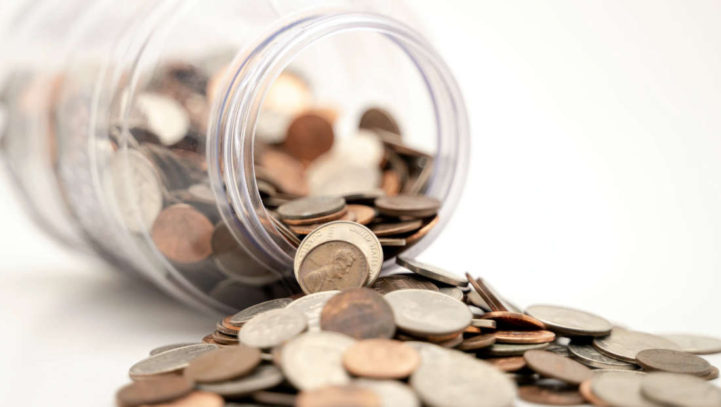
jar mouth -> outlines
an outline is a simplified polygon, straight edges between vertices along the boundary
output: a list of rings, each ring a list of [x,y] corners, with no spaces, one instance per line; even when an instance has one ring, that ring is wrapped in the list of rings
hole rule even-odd
[[[287,272],[292,266],[295,249],[278,231],[263,203],[256,183],[254,163],[255,132],[264,98],[273,82],[291,62],[307,47],[329,37],[353,31],[362,31],[381,35],[398,47],[418,70],[431,103],[435,126],[436,151],[433,170],[426,193],[442,201],[439,224],[420,242],[403,253],[412,255],[421,251],[436,237],[454,209],[465,181],[468,164],[469,127],[464,102],[459,88],[449,69],[437,53],[418,33],[396,20],[376,14],[339,12],[313,15],[297,19],[278,28],[246,53],[236,56],[222,92],[215,99],[210,117],[207,149],[210,179],[222,216],[235,238],[249,248],[249,255],[272,270]]]

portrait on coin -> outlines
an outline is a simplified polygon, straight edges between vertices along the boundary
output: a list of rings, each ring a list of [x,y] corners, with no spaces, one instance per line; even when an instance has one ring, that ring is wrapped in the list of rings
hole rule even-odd
[[[309,252],[301,265],[300,274],[301,285],[309,292],[316,292],[337,289],[360,287],[367,279],[369,273],[367,262],[364,255],[357,247],[350,243],[341,241],[331,241],[318,246]]]

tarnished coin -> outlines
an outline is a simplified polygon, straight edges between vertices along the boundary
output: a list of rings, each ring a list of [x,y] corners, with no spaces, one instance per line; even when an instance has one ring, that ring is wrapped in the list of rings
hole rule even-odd
[[[645,398],[641,393],[641,384],[645,374],[641,372],[629,371],[614,371],[610,370],[593,373],[590,384],[592,393],[593,394],[607,404],[613,407],[658,407],[657,404]]]
[[[422,277],[412,274],[395,274],[388,276],[381,277],[370,287],[372,288],[381,294],[385,294],[396,290],[405,289],[424,289],[434,291],[439,291],[439,288],[432,282]]]
[[[525,352],[532,350],[542,350],[547,348],[551,345],[547,343],[543,344],[506,344],[496,343],[491,346],[483,350],[483,353],[490,356],[504,357],[515,356],[521,356],[525,354]]]
[[[636,355],[640,352],[647,349],[665,349],[678,350],[678,346],[674,343],[668,340],[658,336],[642,332],[629,330],[618,327],[614,327],[610,335],[605,337],[595,338],[592,345],[603,354],[629,362],[634,363]]]
[[[220,395],[224,397],[241,397],[257,391],[272,388],[280,384],[284,380],[283,375],[280,369],[273,365],[260,365],[244,377],[222,382],[199,384],[198,388],[202,390],[212,392]]]
[[[153,241],[160,252],[172,261],[183,264],[199,262],[212,254],[211,239],[214,227],[207,217],[197,210],[187,204],[175,204],[162,210],[153,223],[151,234]]]
[[[323,331],[332,331],[345,334],[356,339],[383,338],[391,338],[395,332],[394,314],[391,307],[381,294],[367,288],[357,288],[344,291],[329,299],[321,311],[320,325]]]
[[[413,220],[389,223],[381,223],[371,226],[371,230],[379,237],[384,237],[404,234],[418,230],[423,224],[423,221],[419,219]]]
[[[339,212],[345,207],[345,201],[342,197],[326,196],[312,196],[291,201],[278,207],[277,212],[283,219],[302,219],[315,218]]]
[[[224,381],[245,375],[254,369],[261,361],[261,352],[257,349],[242,345],[238,345],[214,350],[201,355],[191,361],[184,371],[185,376],[196,382],[203,383]]]
[[[407,244],[406,239],[402,238],[394,238],[382,237],[378,239],[380,244],[385,248],[388,247],[405,247]]]
[[[293,301],[286,307],[298,310],[304,314],[306,318],[308,326],[308,331],[320,331],[320,318],[322,310],[328,300],[340,292],[337,290],[330,290],[316,293],[308,294]]]
[[[283,145],[284,149],[289,153],[300,160],[305,162],[309,162],[314,160],[330,150],[333,145],[334,139],[334,134],[332,124],[323,116],[313,113],[307,113],[294,117],[296,118],[289,125]]]
[[[124,152],[115,154],[111,156],[108,169],[104,180],[106,189],[112,194],[113,200],[119,212],[120,217],[124,224],[130,231],[139,233],[144,232],[150,227],[162,209],[163,203],[163,198],[160,177],[156,168],[148,158],[138,151],[129,149]]]
[[[217,223],[211,236],[212,260],[221,272],[234,280],[247,284],[258,286],[264,285],[276,281],[280,278],[280,274],[256,262],[241,244],[232,234],[227,224],[223,221]]]
[[[265,349],[275,347],[305,331],[307,327],[307,321],[305,315],[300,311],[290,308],[282,308],[266,311],[255,316],[243,325],[238,334],[239,341],[244,344],[253,347]]]
[[[461,331],[471,324],[472,315],[467,306],[460,302],[443,294],[427,290],[409,289],[393,291],[384,296],[392,308],[396,324],[400,328],[412,334],[425,335],[445,335]]]
[[[546,305],[535,305],[527,308],[526,313],[544,323],[549,330],[565,335],[572,336],[604,336],[609,334],[613,327],[611,323],[605,319],[596,315],[587,312],[565,307]]]
[[[212,351],[218,348],[217,345],[203,343],[199,344],[182,347],[166,351],[155,355],[138,362],[131,367],[129,371],[129,375],[134,378],[144,377],[173,372],[187,367],[190,361],[204,353]]]
[[[356,379],[352,383],[356,386],[369,389],[375,393],[380,399],[382,407],[420,407],[420,401],[413,391],[410,387],[398,381],[391,380]]]
[[[364,255],[358,247],[351,243],[344,241],[329,241],[320,244],[305,254],[296,275],[298,282],[305,293],[310,293],[331,290],[339,290],[362,287],[368,279],[369,273],[369,266]]]
[[[659,371],[672,373],[687,374],[703,377],[707,376],[712,371],[712,367],[705,359],[690,353],[680,351],[664,349],[647,349],[640,352],[636,355],[636,361],[645,371]]]
[[[343,354],[356,341],[345,335],[335,332],[320,331],[301,334],[284,345],[282,350],[281,359],[282,368],[288,381],[299,390],[308,390],[331,385],[344,385],[350,383],[350,378],[342,363]]]
[[[355,221],[360,224],[365,225],[369,224],[375,217],[376,213],[375,209],[369,206],[357,204],[348,204],[347,207],[348,212],[355,214],[356,219]]]
[[[176,343],[178,344],[174,344],[166,345],[155,348],[149,352],[149,356],[153,356],[160,353],[170,350],[193,345],[197,345],[200,343]]]
[[[456,287],[442,287],[438,289],[441,293],[449,296],[459,301],[463,301],[465,295],[464,294],[462,290]]]
[[[637,365],[609,357],[601,353],[589,344],[583,344],[572,342],[567,346],[570,356],[574,359],[587,366],[600,369],[631,370],[637,370]]]
[[[230,323],[237,326],[240,326],[255,316],[259,314],[273,309],[284,308],[294,301],[290,298],[280,298],[266,301],[253,305],[242,310],[231,317]]]
[[[717,379],[719,376],[720,370],[716,366],[712,366],[711,370],[708,375],[707,375],[701,378],[708,381]]]
[[[357,342],[346,350],[343,357],[343,364],[350,373],[356,376],[377,379],[401,379],[409,376],[420,364],[420,355],[414,348],[400,341],[388,339],[365,339]]]
[[[417,261],[413,259],[409,259],[399,255],[396,259],[396,263],[400,266],[412,271],[426,278],[446,284],[463,287],[467,285],[466,279],[438,267]]]
[[[371,389],[353,385],[333,385],[319,388],[302,391],[298,396],[296,402],[296,407],[381,407],[381,400]]]
[[[665,406],[686,407],[692,407],[721,406],[721,389],[707,382],[700,378],[688,375],[662,372],[655,372],[649,374],[642,379],[640,385],[641,393],[647,398]]]
[[[593,372],[589,368],[569,358],[550,352],[542,350],[531,350],[526,352],[523,356],[528,366],[533,370],[542,376],[560,380],[566,383],[577,385],[586,380],[591,378]]]
[[[721,339],[706,336],[689,334],[669,334],[667,335],[661,335],[665,338],[677,344],[683,351],[696,354],[710,354],[721,353]]]
[[[440,201],[435,198],[422,195],[397,195],[395,196],[384,196],[380,197],[375,200],[375,205],[379,213],[389,216],[407,216],[421,218],[429,217],[435,215],[440,208]]]
[[[596,407],[611,407],[609,404],[599,398],[592,392],[591,385],[591,379],[582,382],[579,386],[579,392],[586,401],[592,405]]]
[[[362,114],[358,127],[362,129],[374,130],[379,129],[389,132],[395,135],[397,140],[400,141],[401,133],[397,123],[390,113],[383,109],[374,107],[367,110]]]
[[[123,387],[117,392],[116,397],[119,405],[129,407],[166,402],[182,397],[192,392],[193,388],[193,383],[186,378],[179,376],[176,377],[168,376],[157,378],[134,382]]]
[[[484,319],[488,319],[495,320],[499,329],[501,328],[514,329],[545,329],[545,325],[536,319],[527,315],[509,311],[492,311],[484,314],[479,318]]]
[[[509,357],[501,357],[485,359],[486,362],[490,363],[499,369],[505,372],[514,372],[524,368],[526,365],[525,359],[521,356],[513,356]]]
[[[526,344],[532,344],[553,342],[555,339],[555,335],[553,332],[545,330],[525,331],[516,331],[500,330],[493,333],[497,343]]]
[[[373,284],[380,273],[383,261],[383,251],[377,237],[366,227],[357,223],[348,221],[335,221],[320,226],[308,235],[301,243],[297,250],[294,262],[295,277],[298,278],[301,267],[309,252],[326,242],[339,241],[350,243],[359,249],[368,265],[368,278],[366,284]],[[343,256],[328,267],[328,274],[341,274],[352,267],[355,260],[352,264],[347,256]]]
[[[559,386],[524,385],[518,388],[519,397],[523,400],[533,403],[548,405],[564,406],[585,404],[585,400],[577,390]]]
[[[458,345],[458,349],[463,351],[467,351],[480,349],[488,347],[492,345],[496,342],[496,337],[492,334],[481,334],[464,340]]]
[[[226,406],[224,399],[220,396],[214,393],[202,391],[195,391],[177,400],[166,403],[152,404],[152,407],[222,407]]]

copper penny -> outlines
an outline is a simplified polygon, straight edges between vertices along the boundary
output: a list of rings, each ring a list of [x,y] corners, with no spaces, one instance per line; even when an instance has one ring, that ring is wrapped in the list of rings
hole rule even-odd
[[[429,217],[435,215],[440,208],[440,201],[435,198],[422,195],[410,195],[404,194],[395,196],[383,196],[376,199],[375,204],[380,214],[391,216],[407,216],[419,218]]]
[[[577,385],[584,381],[589,379],[593,375],[592,370],[585,366],[574,360],[548,351],[540,350],[528,350],[523,356],[528,366],[533,370],[543,376],[560,380],[567,383]]]
[[[226,335],[219,331],[215,331],[211,336],[211,339],[216,343],[224,345],[235,345],[239,343],[237,336]]]
[[[281,190],[289,194],[297,196],[303,196],[307,195],[309,190],[305,173],[305,169],[302,163],[292,156],[282,151],[271,149],[266,149],[260,156],[260,167],[256,166],[256,177],[267,181]]]
[[[375,236],[383,237],[397,235],[411,232],[416,230],[420,228],[423,224],[422,220],[412,220],[408,221],[389,223],[382,223],[371,226],[371,230],[377,235]]]
[[[388,339],[377,338],[358,341],[346,350],[343,356],[343,365],[353,375],[376,379],[400,379],[408,377],[419,365],[421,361],[419,353],[412,347],[400,341]]]
[[[394,274],[396,275],[385,276],[378,279],[371,287],[372,288],[381,294],[385,294],[396,290],[405,289],[425,289],[433,291],[439,291],[438,287],[432,282],[424,278],[414,274]]]
[[[401,191],[402,183],[401,175],[396,171],[391,169],[383,172],[381,182],[381,188],[387,196],[395,196]]]
[[[116,397],[119,405],[126,407],[139,406],[145,404],[153,404],[171,401],[184,396],[192,392],[193,388],[193,383],[189,380],[181,376],[164,376],[131,383],[123,387],[117,392]]]
[[[331,149],[334,141],[334,134],[332,124],[324,117],[320,115],[312,113],[306,113],[295,118],[291,123],[288,128],[283,146],[287,152],[296,158],[304,162],[311,162]]]
[[[474,279],[469,273],[464,273],[467,279],[473,288],[481,297],[491,310],[492,311],[509,311],[503,303],[495,294],[485,283],[481,278]]]
[[[599,407],[612,407],[601,399],[596,396],[592,391],[591,386],[591,380],[589,379],[582,382],[579,386],[579,392],[586,401],[594,406]]]
[[[492,345],[497,341],[493,334],[482,334],[464,340],[457,348],[463,351],[467,351],[480,349],[488,347]]]
[[[225,400],[220,396],[214,393],[203,391],[195,391],[186,396],[168,403],[154,404],[142,407],[221,407],[225,406]]]
[[[313,218],[301,219],[284,219],[283,222],[290,226],[295,233],[300,233],[291,227],[298,226],[310,226],[317,225],[310,230],[312,231],[318,225],[326,223],[335,220],[344,220],[355,221],[354,216],[351,212],[350,214],[344,206],[342,209],[336,212],[326,215]],[[308,232],[304,234],[308,234]]]
[[[518,394],[521,399],[532,403],[562,406],[585,404],[585,400],[577,390],[565,388],[559,388],[548,386],[528,385],[518,387]]]
[[[499,328],[520,329],[545,329],[545,325],[536,319],[527,315],[519,313],[507,311],[492,311],[484,314],[479,318],[484,319],[488,319],[495,320]]]
[[[347,385],[345,386],[329,386],[301,392],[296,399],[296,407],[381,407],[381,400],[374,392],[368,389],[356,386]]]
[[[336,214],[344,209],[346,204],[344,199],[340,197],[322,196],[314,196],[294,200],[282,205],[278,207],[277,212],[284,221],[291,220],[297,220],[319,218],[328,215]]]
[[[636,361],[645,371],[660,371],[674,373],[688,374],[703,377],[709,375],[712,371],[712,367],[705,359],[690,353],[680,351],[664,349],[647,349],[640,352],[636,355]]]
[[[519,370],[525,367],[526,365],[525,359],[521,356],[512,356],[510,357],[502,357],[485,359],[485,361],[492,364],[499,369],[505,372],[514,372]]]
[[[348,212],[354,213],[356,217],[355,221],[363,225],[366,225],[372,221],[375,217],[376,213],[375,209],[369,206],[357,204],[348,204],[347,207]]]
[[[196,382],[207,383],[217,382],[236,378],[245,375],[254,369],[261,361],[261,353],[259,349],[253,348],[240,344],[235,346],[218,349],[204,354],[192,360],[184,372],[185,376]]]
[[[325,221],[319,223],[296,225],[292,225],[288,222],[289,228],[294,233],[300,235],[306,235],[311,233],[312,231],[326,223]],[[355,221],[355,214],[349,211],[345,210],[345,214],[339,218],[335,219],[330,219],[332,220],[351,221]]]
[[[366,258],[362,251],[351,242],[337,240],[323,243],[310,250],[303,258],[297,274],[298,282],[305,293],[311,293],[332,290],[338,290],[362,287],[366,282],[369,276],[369,266]]]
[[[441,346],[447,348],[456,348],[461,344],[462,344],[464,340],[464,336],[463,333],[459,333],[459,334],[455,336],[456,337],[444,341],[436,342],[435,343],[439,346]]]
[[[501,343],[522,344],[532,344],[553,342],[555,339],[555,334],[552,332],[547,330],[525,331],[509,331],[504,330],[500,331],[493,332],[497,342]]]
[[[212,254],[211,239],[214,229],[213,225],[206,216],[189,205],[181,204],[175,204],[162,210],[153,224],[151,234],[153,241],[160,252],[172,261],[183,264],[200,262]]]
[[[405,238],[407,245],[411,245],[416,243],[425,236],[439,223],[440,219],[438,216],[435,216],[420,229],[411,235]]]
[[[357,339],[382,338],[392,338],[395,332],[395,323],[393,311],[384,297],[373,290],[366,288],[356,288],[341,292],[328,300],[321,312],[320,325],[322,330],[339,332]]]
[[[400,142],[400,130],[397,123],[390,113],[383,109],[373,107],[365,111],[361,117],[358,127],[361,129],[366,129],[370,130],[379,129],[396,134],[398,139]]]

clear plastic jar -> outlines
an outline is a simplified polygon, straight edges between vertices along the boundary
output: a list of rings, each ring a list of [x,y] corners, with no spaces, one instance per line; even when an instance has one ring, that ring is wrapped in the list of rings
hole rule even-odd
[[[26,2],[11,20],[1,50],[5,59],[0,73],[2,113],[0,136],[4,158],[33,218],[51,235],[74,248],[88,248],[124,272],[133,270],[176,297],[199,308],[227,312],[267,299],[298,292],[291,268],[295,247],[279,232],[264,205],[257,184],[254,163],[258,130],[263,128],[264,103],[274,81],[288,71],[307,82],[317,105],[332,106],[335,133],[342,136],[356,128],[364,107],[381,106],[392,112],[402,129],[406,143],[432,153],[433,168],[424,193],[442,200],[438,225],[407,253],[419,253],[439,232],[452,213],[465,181],[469,138],[466,111],[459,89],[444,62],[422,36],[405,24],[408,10],[397,1],[276,1],[272,0],[158,1],[137,0],[123,1],[63,1]],[[171,259],[159,249],[151,228],[161,210],[179,202],[189,202],[213,224],[210,252],[204,259],[180,255]],[[159,128],[150,145],[133,126],[148,104],[162,107],[163,115],[143,119]],[[171,119],[178,105],[188,114],[186,120]],[[188,233],[209,234],[204,222]]]

